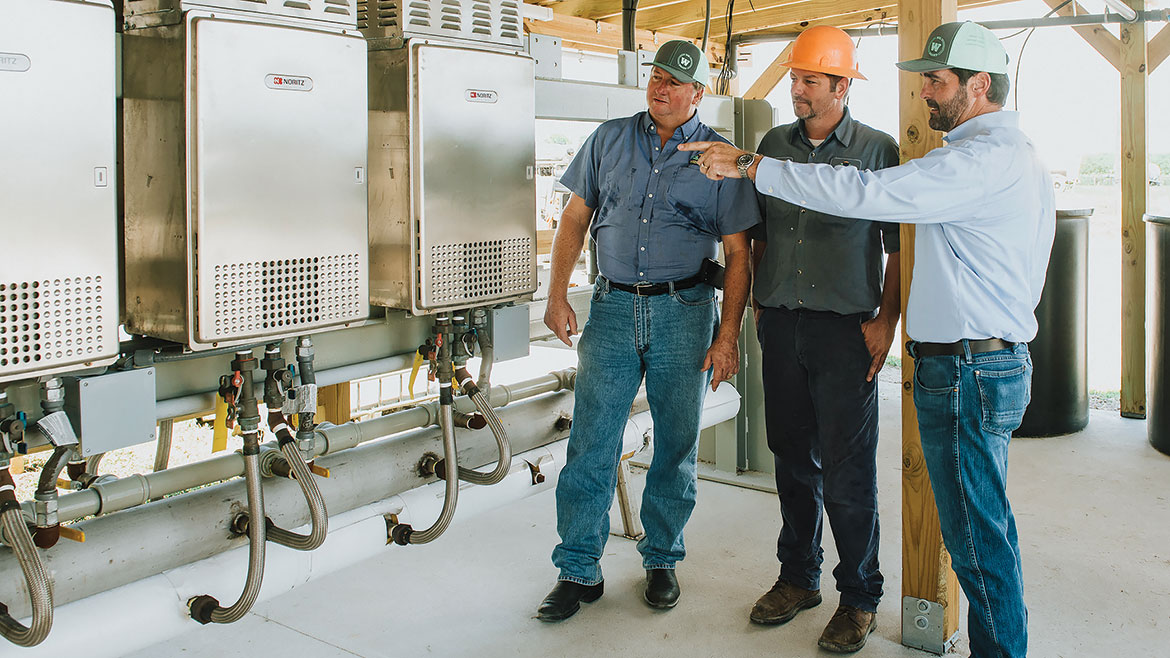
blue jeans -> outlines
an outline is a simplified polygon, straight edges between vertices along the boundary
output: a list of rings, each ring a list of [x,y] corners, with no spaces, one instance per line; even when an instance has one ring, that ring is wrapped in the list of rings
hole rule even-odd
[[[879,529],[876,458],[878,439],[877,381],[865,381],[872,360],[860,327],[872,314],[841,315],[833,312],[764,308],[757,317],[757,332],[762,348],[765,406],[768,444],[775,457],[775,474],[783,524],[777,541],[781,578],[803,589],[821,589],[823,507],[832,526],[840,561],[833,572],[841,604],[875,612],[881,598],[884,580],[878,565]]]
[[[1030,398],[1032,364],[1026,343],[1018,343],[1014,348],[973,355],[924,357],[916,360],[914,396],[923,451],[939,514],[942,535],[956,573],[969,602],[970,647],[973,658],[1023,658],[1027,652],[1027,612],[1023,598],[1022,566],[1014,517],[1006,493],[1008,446],[1012,432],[1019,426]]]
[[[713,288],[705,285],[646,298],[612,288],[603,277],[597,278],[590,313],[579,343],[573,420],[567,451],[567,460],[556,487],[557,526],[561,541],[551,556],[560,571],[559,579],[591,586],[604,580],[599,563],[609,532],[609,512],[615,493],[623,432],[635,397],[644,377],[654,425],[652,462],[646,480],[640,512],[645,536],[638,544],[645,568],[673,568],[685,555],[682,531],[694,508],[697,488],[696,467],[700,415],[709,375],[700,369],[714,336],[717,315]]]

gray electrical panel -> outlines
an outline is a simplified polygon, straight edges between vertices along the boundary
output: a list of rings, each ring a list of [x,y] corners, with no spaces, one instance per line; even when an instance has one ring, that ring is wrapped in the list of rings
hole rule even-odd
[[[154,440],[156,436],[155,403],[156,399],[155,368],[145,368],[89,377],[65,377],[66,401],[66,413],[80,439],[81,456],[88,457]]]

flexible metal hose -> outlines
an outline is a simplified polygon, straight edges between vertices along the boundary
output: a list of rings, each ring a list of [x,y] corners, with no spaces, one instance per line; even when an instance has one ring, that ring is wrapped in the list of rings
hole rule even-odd
[[[444,458],[445,497],[442,510],[438,518],[432,526],[422,531],[411,531],[407,541],[412,544],[424,544],[435,540],[448,528],[454,516],[458,498],[459,488],[457,454],[453,413],[453,403],[440,404],[440,413],[439,417],[443,440]],[[445,397],[450,401],[450,393]]]
[[[30,647],[40,644],[47,636],[52,626],[53,618],[52,589],[50,579],[30,536],[15,495],[13,480],[8,469],[4,468],[0,472],[0,521],[3,527],[5,540],[10,544],[23,571],[31,599],[32,619],[29,626],[25,627],[9,614],[6,606],[0,605],[0,631],[6,639],[20,646]]]
[[[477,409],[486,420],[496,440],[499,452],[499,457],[495,468],[486,474],[469,468],[460,467],[458,471],[460,479],[473,484],[482,485],[491,485],[502,481],[508,474],[511,464],[511,448],[506,431],[491,405],[481,392],[476,391],[470,396]]]
[[[307,536],[281,528],[266,519],[268,539],[276,543],[298,550],[313,550],[319,547],[325,540],[328,528],[328,514],[323,496],[309,468],[298,449],[285,420],[280,412],[269,411],[269,427],[278,437],[282,453],[291,470],[292,477],[297,481],[304,495],[310,511],[311,529]]]
[[[245,586],[238,600],[229,607],[219,607],[217,600],[215,607],[207,613],[207,617],[211,622],[223,624],[235,622],[242,618],[255,603],[261,588],[265,561],[266,528],[264,523],[250,523],[248,527],[249,543],[249,560]],[[263,516],[264,504],[258,453],[244,455],[246,488],[250,514]],[[258,436],[254,436],[251,440],[258,450]],[[246,434],[245,442],[249,441]]]
[[[164,419],[158,423],[158,439],[156,449],[156,454],[153,469],[154,473],[168,469],[171,451],[174,421],[173,419]],[[96,475],[96,469],[89,471]]]

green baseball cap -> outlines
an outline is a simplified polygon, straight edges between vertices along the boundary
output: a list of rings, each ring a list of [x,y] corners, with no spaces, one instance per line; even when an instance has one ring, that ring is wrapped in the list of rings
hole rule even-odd
[[[657,52],[654,61],[643,65],[659,67],[677,79],[683,82],[697,82],[706,86],[708,82],[709,70],[706,60],[699,48],[691,42],[684,40],[673,40],[665,43]]]
[[[1008,55],[1001,43],[990,30],[976,23],[965,21],[945,23],[933,30],[928,39],[921,58],[896,63],[898,69],[918,73],[922,73],[952,68],[957,68],[1005,75],[1008,70]]]

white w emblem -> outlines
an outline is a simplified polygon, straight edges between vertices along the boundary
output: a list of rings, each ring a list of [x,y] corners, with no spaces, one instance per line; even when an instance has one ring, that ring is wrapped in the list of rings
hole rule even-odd
[[[690,55],[684,53],[679,56],[678,61],[679,66],[684,69],[690,69],[692,65],[692,59]]]

